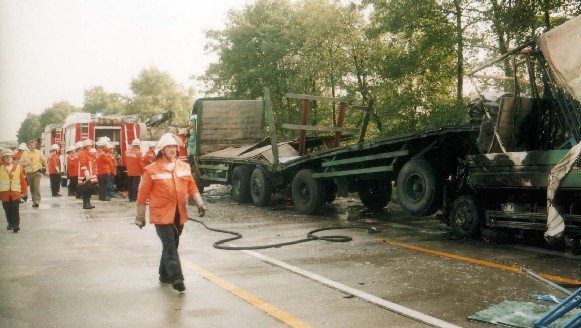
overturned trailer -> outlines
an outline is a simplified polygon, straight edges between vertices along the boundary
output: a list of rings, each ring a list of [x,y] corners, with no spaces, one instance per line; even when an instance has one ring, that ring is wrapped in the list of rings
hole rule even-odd
[[[479,108],[482,115],[477,147],[481,153],[467,156],[465,169],[455,178],[460,182],[454,202],[448,213],[451,226],[458,235],[469,237],[478,235],[483,228],[510,233],[517,231],[542,231],[549,242],[560,241],[566,236],[578,241],[581,234],[581,168],[578,161],[581,150],[581,55],[581,17],[577,17],[540,36],[534,41],[517,48],[472,72],[470,77],[478,92],[480,99],[472,108],[472,114]],[[480,90],[483,84],[495,86],[498,96],[492,100],[489,94]]]

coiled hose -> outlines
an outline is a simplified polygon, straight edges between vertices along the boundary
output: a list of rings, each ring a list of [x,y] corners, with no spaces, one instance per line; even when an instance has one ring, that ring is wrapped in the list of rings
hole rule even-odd
[[[371,233],[380,232],[375,227],[358,225],[348,226],[342,226],[321,228],[310,231],[307,234],[307,238],[286,242],[266,245],[246,246],[228,246],[223,244],[240,239],[243,237],[241,233],[226,230],[208,227],[204,222],[193,218],[188,218],[188,220],[199,223],[208,230],[228,234],[236,236],[218,241],[213,244],[214,248],[225,250],[252,250],[274,248],[317,240],[322,240],[330,242],[347,242],[352,241],[352,238],[348,236],[335,235],[321,236],[316,236],[315,234],[322,231],[344,229],[364,229]]]

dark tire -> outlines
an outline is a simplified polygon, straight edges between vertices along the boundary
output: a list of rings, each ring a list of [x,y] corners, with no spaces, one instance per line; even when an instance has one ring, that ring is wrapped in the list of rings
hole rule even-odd
[[[416,216],[429,216],[435,214],[442,204],[442,197],[443,183],[436,175],[433,167],[428,161],[420,159],[413,159],[406,163],[401,169],[398,175],[397,184],[398,197],[400,206],[411,215]]]
[[[473,197],[464,195],[457,198],[454,202],[452,209],[450,223],[452,228],[452,232],[458,237],[465,238],[477,238],[480,234],[482,222],[480,212],[477,204]]]
[[[382,209],[388,204],[391,199],[392,190],[391,181],[378,181],[374,182],[370,182],[363,185],[358,189],[358,194],[361,201],[366,208],[373,210],[377,210]]]
[[[320,209],[325,199],[325,186],[321,181],[317,180],[312,177],[313,171],[309,169],[303,169],[297,173],[293,179],[292,186],[292,197],[295,208],[299,213],[308,215],[317,213]]]
[[[235,167],[232,173],[231,183],[232,187],[231,194],[231,198],[235,201],[239,203],[249,203],[252,199],[250,189],[250,185],[251,173],[249,168],[243,166]]]
[[[257,206],[261,207],[269,205],[271,201],[272,193],[272,186],[270,180],[262,169],[257,167],[252,173],[250,180],[250,193],[253,203]]]

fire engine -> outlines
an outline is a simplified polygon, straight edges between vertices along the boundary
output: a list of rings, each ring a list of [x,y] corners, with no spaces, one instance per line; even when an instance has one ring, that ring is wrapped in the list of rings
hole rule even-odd
[[[61,124],[51,124],[46,126],[44,131],[41,136],[40,148],[44,156],[48,157],[50,150],[51,145],[56,144],[60,147],[62,146],[62,139],[63,135],[62,133],[63,129]]]
[[[140,136],[140,126],[138,115],[105,115],[79,112],[68,115],[62,127],[62,131],[64,138],[61,145],[63,154],[65,154],[67,148],[73,146],[76,142],[90,139],[95,142],[101,138],[105,137],[109,138],[109,142],[114,146],[118,163],[117,174],[115,178],[115,184],[120,191],[126,189],[126,177],[127,173],[125,152],[130,149],[132,141]],[[67,177],[66,168],[62,171],[64,180]],[[64,155],[60,159],[65,165]]]

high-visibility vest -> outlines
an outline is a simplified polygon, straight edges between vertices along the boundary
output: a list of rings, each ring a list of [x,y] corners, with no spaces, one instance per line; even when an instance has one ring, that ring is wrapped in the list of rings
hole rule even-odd
[[[21,163],[26,166],[25,167],[25,172],[28,173],[32,173],[37,171],[41,169],[43,164],[42,158],[43,156],[42,154],[39,150],[35,149],[33,150],[25,151],[22,156],[21,159]]]
[[[13,191],[21,192],[21,186],[20,182],[21,168],[19,164],[13,164],[14,166],[12,172],[8,172],[5,165],[0,165],[0,192]]]

